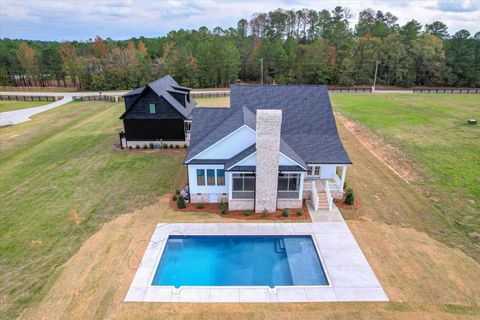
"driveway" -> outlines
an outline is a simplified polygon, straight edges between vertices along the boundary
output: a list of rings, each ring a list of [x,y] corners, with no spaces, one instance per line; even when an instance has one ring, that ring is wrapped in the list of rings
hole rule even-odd
[[[27,121],[31,120],[30,117],[40,113],[54,108],[65,104],[72,101],[72,96],[66,96],[62,99],[47,105],[36,107],[17,110],[5,112],[0,112],[0,126],[13,125]]]

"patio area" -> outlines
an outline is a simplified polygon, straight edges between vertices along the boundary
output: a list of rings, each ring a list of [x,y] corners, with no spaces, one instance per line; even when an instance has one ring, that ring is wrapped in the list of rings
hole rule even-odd
[[[312,217],[312,223],[183,223],[159,224],[154,232],[124,301],[137,302],[319,302],[352,301],[389,301],[347,225],[336,207],[331,210],[314,210],[310,205],[309,210]],[[180,287],[152,286],[151,284],[166,241],[169,235],[311,235],[330,283],[328,286],[286,286],[270,288],[261,286],[253,287]]]

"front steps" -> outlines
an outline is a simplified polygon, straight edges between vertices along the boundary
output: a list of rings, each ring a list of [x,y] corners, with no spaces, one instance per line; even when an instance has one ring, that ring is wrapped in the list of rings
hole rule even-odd
[[[325,192],[318,192],[319,203],[318,204],[318,209],[323,209],[328,210],[329,208],[328,203],[327,196]]]

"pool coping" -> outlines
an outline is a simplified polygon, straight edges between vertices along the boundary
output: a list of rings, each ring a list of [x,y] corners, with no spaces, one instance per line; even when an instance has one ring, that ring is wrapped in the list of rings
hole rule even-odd
[[[306,223],[162,223],[158,224],[145,251],[145,253],[125,298],[126,302],[256,302],[260,303],[271,302],[324,302],[347,301],[389,301],[387,297],[346,223],[338,212],[339,217],[325,221]],[[325,272],[329,284],[320,286],[277,286],[273,288],[266,286],[211,286],[207,287],[199,286],[184,286],[177,288],[170,286],[155,286],[151,285],[167,239],[169,235],[190,235],[195,236],[202,235],[269,236],[296,235],[311,236]]]

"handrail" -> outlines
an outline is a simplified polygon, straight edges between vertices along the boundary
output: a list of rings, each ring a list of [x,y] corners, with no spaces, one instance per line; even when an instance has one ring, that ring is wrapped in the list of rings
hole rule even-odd
[[[312,181],[311,184],[312,188],[311,186],[312,199],[313,205],[315,210],[318,210],[319,202],[319,200],[317,188],[315,182],[316,181]]]
[[[327,199],[328,205],[329,210],[332,210],[333,202],[333,196],[332,198],[331,193],[328,180],[326,180],[325,183],[325,191]]]

